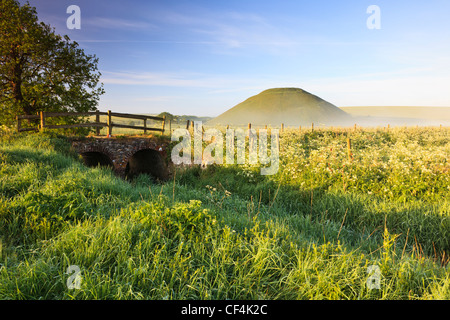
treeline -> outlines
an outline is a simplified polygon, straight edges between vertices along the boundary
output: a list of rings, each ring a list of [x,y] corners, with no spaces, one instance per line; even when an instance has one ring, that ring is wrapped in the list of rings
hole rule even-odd
[[[213,118],[211,117],[202,117],[190,115],[174,115],[168,112],[163,112],[159,114],[156,116],[161,117],[165,116],[166,117],[166,121],[170,120],[173,123],[183,123],[187,121],[187,120],[194,121],[200,121],[205,122]]]

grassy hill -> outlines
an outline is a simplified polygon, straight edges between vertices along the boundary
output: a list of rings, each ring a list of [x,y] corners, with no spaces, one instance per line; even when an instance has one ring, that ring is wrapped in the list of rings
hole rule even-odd
[[[251,97],[220,115],[207,123],[209,125],[243,125],[250,123],[257,125],[279,125],[283,123],[288,126],[309,125],[312,123],[330,125],[341,123],[342,124],[346,123],[350,118],[345,112],[332,104],[310,93],[298,88],[275,88],[266,90],[256,95]]]

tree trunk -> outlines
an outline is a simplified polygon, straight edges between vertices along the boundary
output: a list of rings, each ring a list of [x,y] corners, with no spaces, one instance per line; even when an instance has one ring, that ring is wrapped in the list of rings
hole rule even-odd
[[[23,57],[20,57],[20,62],[15,64],[12,72],[13,76],[11,78],[11,83],[13,98],[17,106],[21,106],[20,107],[26,115],[33,115],[36,113],[36,109],[31,106],[24,98],[22,92],[22,75]],[[17,52],[12,52],[12,58],[14,59],[18,56]]]

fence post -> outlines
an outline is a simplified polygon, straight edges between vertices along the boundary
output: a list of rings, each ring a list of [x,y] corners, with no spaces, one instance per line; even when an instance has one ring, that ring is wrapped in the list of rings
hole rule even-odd
[[[17,131],[20,132],[21,130],[21,120],[17,114],[16,118],[17,124]]]
[[[282,123],[281,126],[281,133],[283,133],[284,129],[284,123]]]
[[[147,132],[147,119],[142,120],[144,121],[144,133],[146,136]]]
[[[98,126],[98,124],[100,121],[100,119],[99,110],[96,110],[96,120],[97,124]],[[100,134],[100,126],[99,128],[97,125],[96,129],[96,135],[99,136]]]
[[[44,130],[45,126],[45,113],[44,111],[40,111],[40,131],[42,132]]]
[[[186,126],[186,130],[189,130],[190,126],[190,120],[187,120]]]
[[[107,132],[107,136],[110,137],[112,136],[112,127],[111,110],[108,110],[107,113],[107,126],[108,124]]]
[[[248,128],[247,133],[248,137],[249,149],[249,158],[250,156],[250,150],[252,150],[252,146],[253,144],[251,136],[251,127],[252,127],[251,123],[248,123]]]
[[[349,161],[352,161],[353,157],[352,158],[351,145],[351,140],[349,137],[347,140],[347,148]]]
[[[312,133],[314,130],[314,123],[312,123],[311,128]]]
[[[165,125],[166,117],[164,114],[163,116],[162,130],[162,134],[164,134],[165,129]]]

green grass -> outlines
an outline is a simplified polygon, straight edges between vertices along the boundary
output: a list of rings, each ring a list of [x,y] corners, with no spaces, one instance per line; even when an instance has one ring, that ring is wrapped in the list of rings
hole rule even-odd
[[[164,184],[154,184],[144,175],[129,183],[100,168],[85,168],[64,138],[49,134],[23,135],[2,132],[0,140],[0,299],[450,299],[449,266],[445,264],[448,247],[449,218],[447,163],[442,157],[448,150],[448,131],[422,130],[400,130],[387,133],[368,130],[354,134],[354,162],[346,162],[344,138],[329,130],[312,133],[287,132],[281,139],[281,170],[277,176],[265,177],[258,175],[258,166],[211,166],[203,171],[197,167],[177,170],[175,179]],[[368,268],[371,264],[379,266],[382,275],[380,290],[367,288]],[[68,289],[66,269],[72,265],[80,267],[81,284],[79,289]],[[374,158],[381,163],[369,170]],[[335,168],[338,173],[332,174],[327,167]],[[407,172],[398,163],[406,163]],[[334,147],[335,153],[324,152]],[[410,190],[411,184],[417,191]]]

